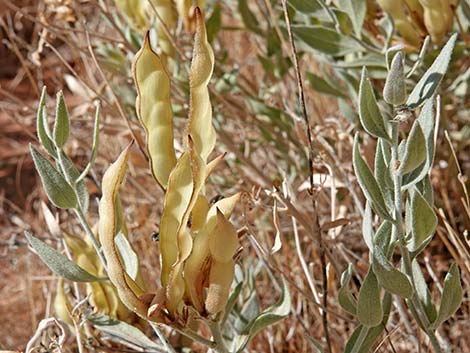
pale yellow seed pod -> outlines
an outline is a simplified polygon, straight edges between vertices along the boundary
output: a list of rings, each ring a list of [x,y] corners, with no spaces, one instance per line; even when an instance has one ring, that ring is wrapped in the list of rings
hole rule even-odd
[[[189,151],[185,151],[181,156],[169,177],[168,188],[165,196],[163,213],[161,218],[160,227],[160,245],[162,264],[162,272],[161,279],[162,287],[166,287],[169,279],[169,275],[172,267],[176,262],[178,257],[178,242],[177,238],[178,230],[184,214],[190,202],[193,189],[193,184],[191,171]]]
[[[403,0],[406,5],[408,9],[410,16],[421,35],[426,35],[427,31],[424,24],[424,10],[419,1],[420,0]]]
[[[191,230],[194,232],[198,232],[203,226],[205,222],[207,214],[209,210],[210,206],[209,202],[204,195],[199,195],[197,199],[191,214]]]
[[[56,293],[54,299],[53,306],[56,317],[73,327],[73,322],[70,316],[70,311],[71,313],[72,308],[65,292],[64,287],[64,282],[63,278],[59,278],[57,281]]]
[[[116,234],[116,215],[115,202],[119,188],[123,180],[126,168],[126,165],[131,145],[129,145],[121,154],[115,162],[108,168],[103,177],[102,184],[102,197],[99,204],[99,231],[103,252],[107,261],[108,271],[108,275],[111,281],[116,288],[120,298],[127,307],[145,319],[148,309],[148,304],[143,301],[139,298],[144,293],[132,279],[126,274],[124,266],[121,262],[120,255],[115,243],[114,238]]]
[[[184,266],[184,277],[186,285],[187,294],[194,307],[201,313],[203,310],[203,283],[209,270],[210,260],[210,252],[209,245],[210,235],[217,224],[217,210],[221,211],[226,219],[229,218],[240,198],[242,194],[238,193],[230,197],[217,201],[208,211],[205,223],[194,239],[192,251]]]
[[[191,32],[195,32],[195,18],[194,9],[195,9],[194,5],[202,9],[204,8],[205,2],[204,0],[195,0],[197,1],[189,0],[175,0],[177,12],[178,12],[178,17],[183,20],[184,26],[186,31]]]
[[[214,229],[211,233],[209,237],[209,246],[212,258],[217,262],[227,262],[233,259],[234,256],[240,245],[235,227],[227,220],[220,210],[217,210],[217,223]]]
[[[139,118],[146,131],[147,141],[147,149],[149,154],[152,172],[157,182],[165,188],[167,187],[169,174],[176,164],[176,159],[174,147],[173,122],[173,117],[170,98],[170,78],[165,69],[163,63],[158,55],[151,49],[149,34],[147,33],[142,47],[133,60],[133,71],[134,79],[137,89],[136,110]]]
[[[377,0],[382,9],[390,15],[394,19],[395,26],[400,35],[409,43],[414,46],[419,46],[420,42],[420,38],[418,34],[413,26],[408,19],[405,12],[404,12],[402,0]]]
[[[89,301],[92,306],[98,311],[109,315],[109,308],[105,293],[100,282],[92,282],[90,283],[86,283],[86,287],[87,295],[89,295]],[[96,276],[98,271],[90,259],[84,254],[79,254],[76,261],[78,265],[90,273]]]
[[[232,260],[228,262],[220,263],[214,260],[211,265],[209,281],[209,287],[207,291],[207,296],[205,302],[205,309],[211,314],[215,314],[223,310],[226,306],[234,276],[234,261]]]
[[[424,9],[424,22],[433,42],[437,44],[441,43],[448,31],[453,25],[453,13],[450,6],[446,2],[446,4],[441,0],[419,0]]]
[[[190,105],[189,118],[186,130],[186,136],[191,136],[193,140],[197,152],[205,163],[215,146],[216,136],[215,130],[212,124],[212,108],[210,100],[208,85],[214,68],[214,55],[211,47],[207,40],[207,35],[203,16],[199,8],[195,7],[196,27],[196,34],[190,73]]]
[[[189,137],[189,147],[190,165],[192,180],[192,186],[191,196],[179,224],[177,233],[178,255],[177,261],[173,266],[170,276],[170,280],[167,291],[167,307],[170,312],[175,312],[185,293],[185,287],[182,272],[183,268],[183,264],[190,254],[193,247],[193,240],[187,225],[192,211],[197,201],[199,195],[204,185],[206,177],[206,167],[205,163],[199,156],[193,144],[191,137]],[[169,187],[168,193],[171,192]]]

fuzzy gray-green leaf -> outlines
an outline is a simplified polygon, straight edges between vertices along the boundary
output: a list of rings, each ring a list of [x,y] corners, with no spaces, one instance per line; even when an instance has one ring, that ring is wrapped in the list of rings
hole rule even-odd
[[[364,326],[371,327],[377,326],[382,322],[383,312],[380,294],[380,290],[377,279],[373,271],[369,270],[359,292],[357,307],[357,315],[359,320]]]
[[[398,173],[402,175],[409,173],[420,166],[422,162],[426,159],[426,144],[425,137],[421,128],[420,124],[418,120],[416,120],[413,125],[406,143],[404,151],[404,155],[402,158]]]
[[[387,205],[391,206],[393,203],[393,182],[390,170],[390,162],[391,158],[389,150],[387,148],[387,142],[383,139],[379,139],[377,143],[375,156],[374,169],[374,175],[381,190],[385,201]]]
[[[434,234],[437,224],[437,218],[433,209],[432,208],[418,190],[415,189],[410,192],[411,196],[410,214],[405,215],[412,218],[407,223],[411,228],[411,239],[407,246],[411,252],[415,251],[420,248],[421,244]],[[409,229],[406,230],[410,233]]]
[[[368,201],[371,202],[372,206],[376,213],[385,219],[392,220],[392,218],[389,213],[379,186],[376,180],[369,167],[360,154],[358,144],[358,135],[356,134],[354,142],[353,153],[353,164],[355,173],[357,177],[359,183],[364,194]]]
[[[305,26],[303,25],[293,25],[292,30],[295,36],[308,46],[307,47],[325,54],[335,56],[342,56],[349,53],[361,51],[364,50],[355,41],[348,37],[338,33],[334,30],[318,25]]]
[[[384,138],[385,140],[390,141],[390,138],[385,125],[383,116],[377,103],[371,83],[367,76],[367,71],[364,66],[362,73],[359,91],[359,114],[361,123],[364,129],[370,134],[376,137]]]
[[[383,97],[386,102],[395,106],[399,106],[404,104],[406,100],[406,90],[403,57],[402,53],[398,52],[392,60],[391,64],[384,87],[383,92]]]
[[[380,247],[376,246],[375,245],[372,257],[372,267],[380,286],[389,292],[400,296],[404,298],[411,298],[413,291],[411,284],[406,275],[396,268],[390,263]]]
[[[418,298],[421,302],[423,304],[424,310],[428,319],[431,323],[435,321],[437,316],[436,309],[432,301],[431,294],[427,285],[420,267],[417,261],[414,259],[412,262],[412,266],[413,276],[415,283],[416,290],[416,294]]]
[[[57,147],[60,148],[65,144],[69,136],[70,131],[70,127],[69,116],[64,99],[63,94],[60,90],[57,95],[56,109],[56,113],[53,131],[53,139]]]
[[[341,286],[338,292],[338,301],[342,308],[353,315],[356,315],[356,310],[357,302],[352,293],[349,287],[352,274],[352,267],[350,263],[347,269],[342,273],[341,278]]]
[[[436,328],[442,323],[451,317],[457,310],[460,306],[463,296],[463,292],[460,279],[460,275],[459,268],[455,262],[451,267],[445,278],[444,283],[444,287],[441,302],[436,321],[432,324],[433,328]]]
[[[406,103],[409,107],[414,108],[418,107],[428,99],[432,97],[444,76],[447,71],[448,67],[457,38],[458,34],[456,32],[448,41],[430,67],[415,86],[410,95]]]
[[[353,25],[354,30],[357,36],[361,38],[361,32],[363,23],[366,15],[367,9],[367,2],[363,0],[340,0],[339,3],[340,8],[347,13],[351,20]]]
[[[68,209],[69,208],[75,208],[77,205],[77,199],[73,189],[51,163],[38,152],[34,146],[30,145],[30,150],[34,163],[42,182],[44,188],[47,195],[50,200],[56,207]]]
[[[428,173],[432,165],[434,158],[434,152],[435,148],[434,143],[434,131],[435,127],[434,100],[432,99],[428,99],[422,108],[419,116],[417,120],[419,123],[425,139],[426,158],[425,162],[408,174],[404,175],[402,188],[405,190],[411,187],[415,184],[423,179]]]
[[[38,138],[41,144],[44,148],[51,156],[55,157],[56,155],[55,149],[52,141],[49,135],[50,135],[47,118],[46,103],[46,96],[47,92],[45,86],[42,91],[38,108],[36,125]]]
[[[24,233],[30,245],[34,249],[45,264],[57,275],[75,282],[92,282],[106,280],[106,278],[99,278],[91,274],[67,258],[67,257],[51,247],[28,232]]]

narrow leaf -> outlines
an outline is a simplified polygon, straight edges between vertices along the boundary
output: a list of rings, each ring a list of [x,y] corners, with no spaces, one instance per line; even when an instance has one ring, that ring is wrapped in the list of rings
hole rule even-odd
[[[416,120],[413,125],[406,143],[404,152],[399,169],[398,168],[398,173],[402,175],[410,172],[419,167],[422,162],[426,159],[426,144],[425,137],[421,128],[420,124],[418,120]]]
[[[108,278],[99,278],[91,274],[67,258],[67,257],[26,231],[25,235],[30,245],[34,249],[45,264],[56,274],[61,277],[77,282],[92,282],[106,280]]]
[[[307,72],[306,77],[311,87],[316,91],[323,94],[332,96],[337,97],[345,98],[346,97],[343,91],[342,90],[334,86],[327,81],[321,77],[313,73],[309,72]]]
[[[99,330],[110,335],[118,338],[148,350],[155,350],[159,352],[165,349],[152,341],[144,333],[134,326],[103,314],[96,314],[87,318],[90,323]]]
[[[46,193],[51,202],[57,207],[62,208],[75,208],[77,205],[77,199],[73,189],[67,182],[63,176],[59,173],[51,163],[38,152],[34,146],[30,144],[30,150],[36,169],[39,174]]]
[[[352,293],[349,287],[352,274],[352,266],[353,265],[349,264],[347,269],[342,273],[341,278],[341,286],[338,292],[338,301],[342,308],[353,315],[356,315],[357,308],[357,302]]]
[[[383,310],[380,295],[380,290],[377,279],[373,271],[370,269],[363,283],[359,293],[357,308],[357,315],[359,320],[364,326],[371,327],[377,326],[382,322],[383,314]]]
[[[458,35],[456,32],[448,41],[439,54],[431,66],[421,78],[412,91],[406,103],[409,107],[414,108],[418,107],[428,99],[432,97],[448,69],[452,54]]]
[[[340,0],[339,3],[340,8],[346,12],[350,18],[353,24],[354,30],[357,36],[360,37],[363,23],[366,15],[367,9],[367,2],[363,0]]]
[[[413,276],[415,283],[416,291],[416,295],[423,305],[426,314],[430,323],[435,322],[437,315],[436,309],[432,301],[431,294],[429,289],[427,285],[420,267],[417,261],[414,259],[412,262],[412,266]]]
[[[361,51],[362,49],[355,41],[348,37],[338,33],[334,30],[318,25],[307,26],[299,25],[293,25],[292,28],[293,34],[299,39],[307,45],[307,47],[325,54],[335,56],[342,56],[349,53]]]
[[[385,140],[390,141],[390,138],[387,132],[386,126],[384,122],[384,118],[378,106],[370,80],[367,77],[367,71],[364,66],[362,73],[359,91],[359,114],[361,123],[364,129],[370,134],[376,137],[384,138]]]
[[[354,142],[353,155],[353,160],[354,170],[358,180],[360,186],[366,198],[371,204],[375,211],[383,218],[389,220],[393,220],[389,213],[379,186],[376,180],[369,167],[360,154],[358,144],[358,135],[356,134]]]
[[[416,251],[421,245],[424,242],[433,235],[437,225],[437,218],[434,211],[418,190],[414,189],[411,193],[411,215],[406,214],[410,218],[411,234],[412,236],[410,241],[407,246],[410,251]],[[409,234],[410,230],[407,230]]]
[[[50,155],[54,157],[56,156],[56,152],[52,141],[50,137],[49,126],[48,127],[46,104],[46,96],[47,94],[46,87],[43,87],[38,108],[37,117],[37,132],[38,138],[41,144]]]
[[[453,263],[450,269],[445,278],[444,283],[444,287],[441,302],[436,320],[431,327],[436,328],[442,323],[451,317],[459,308],[463,298],[463,290],[461,285],[460,274],[459,269],[456,263]]]
[[[65,144],[69,136],[70,131],[70,127],[69,116],[65,103],[62,91],[57,92],[56,113],[53,131],[53,137],[56,147],[61,148]]]

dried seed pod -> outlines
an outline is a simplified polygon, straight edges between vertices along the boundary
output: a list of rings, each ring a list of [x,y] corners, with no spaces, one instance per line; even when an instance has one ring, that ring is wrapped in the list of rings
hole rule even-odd
[[[233,260],[223,263],[213,261],[211,265],[209,281],[209,286],[205,303],[206,310],[211,314],[215,314],[221,311],[225,308],[234,276],[234,268],[235,262]]]
[[[193,209],[191,215],[190,227],[193,232],[198,232],[203,226],[205,222],[210,206],[209,202],[204,195],[199,195],[197,199]]]
[[[137,89],[136,110],[139,118],[146,131],[147,139],[147,147],[149,154],[152,172],[157,182],[165,188],[167,187],[169,174],[176,164],[176,159],[173,142],[173,117],[170,98],[170,79],[159,56],[151,49],[149,34],[147,33],[142,47],[135,57],[133,63],[133,71],[134,79]]]
[[[212,75],[214,64],[214,55],[211,47],[207,40],[207,35],[203,17],[200,9],[195,7],[196,27],[196,32],[190,74],[190,107],[188,123],[186,129],[186,136],[191,136],[193,140],[197,152],[205,163],[214,148],[216,139],[215,129],[212,124],[212,107],[210,101],[208,86],[209,81]]]
[[[203,312],[203,283],[209,270],[210,258],[210,251],[209,246],[210,236],[217,224],[217,211],[219,210],[227,220],[229,218],[241,195],[242,194],[238,193],[230,197],[219,200],[210,208],[204,225],[195,237],[193,244],[193,249],[184,266],[184,278],[189,298],[193,305],[199,312]]]
[[[171,271],[170,276],[170,280],[167,291],[167,307],[170,312],[175,312],[179,303],[183,298],[185,292],[183,276],[182,277],[183,264],[190,254],[193,246],[193,240],[187,225],[189,218],[204,184],[206,177],[205,163],[196,152],[191,137],[189,137],[189,160],[192,179],[192,187],[190,199],[180,221],[176,236],[178,248],[178,258]],[[168,190],[168,193],[172,191]]]
[[[107,261],[107,270],[109,278],[118,291],[119,296],[123,303],[131,310],[135,312],[143,318],[147,316],[148,305],[138,298],[143,294],[143,290],[126,274],[124,266],[121,262],[120,255],[115,243],[114,238],[116,234],[116,213],[115,202],[119,188],[124,177],[129,152],[131,145],[129,145],[121,154],[115,162],[108,168],[103,177],[102,186],[102,197],[99,204],[99,231],[103,252]]]
[[[227,262],[233,259],[233,257],[240,245],[235,227],[227,220],[221,211],[217,209],[217,223],[214,229],[210,234],[209,239],[209,246],[212,258],[217,262]]]
[[[175,51],[172,42],[168,36],[167,31],[171,32],[175,26],[177,21],[177,14],[172,0],[153,0],[152,2],[154,6],[159,18],[156,19],[156,28],[159,45],[162,51],[162,59],[165,66],[170,72],[172,72],[170,60],[174,57]]]
[[[109,306],[107,300],[106,295],[100,283],[98,282],[91,282],[86,284],[86,289],[90,304],[98,311],[109,315]],[[98,271],[90,259],[85,254],[81,254],[77,256],[77,264],[84,269],[95,276],[98,275]]]
[[[73,327],[73,322],[70,316],[70,314],[72,307],[68,299],[64,289],[64,282],[63,278],[58,278],[57,283],[56,292],[53,304],[53,306],[56,317],[60,319],[69,325]]]
[[[403,57],[402,52],[397,52],[392,60],[392,61],[383,90],[383,96],[385,101],[390,104],[397,106],[403,105],[406,101],[406,90]]]
[[[420,37],[413,26],[408,19],[403,9],[403,4],[402,0],[377,0],[382,9],[388,13],[393,19],[397,30],[404,39],[409,43],[414,46],[419,46],[420,42]]]
[[[419,0],[424,9],[424,22],[433,42],[438,43],[442,42],[445,36],[448,31],[449,25],[452,26],[453,22],[453,14],[450,6],[445,6],[441,0]]]

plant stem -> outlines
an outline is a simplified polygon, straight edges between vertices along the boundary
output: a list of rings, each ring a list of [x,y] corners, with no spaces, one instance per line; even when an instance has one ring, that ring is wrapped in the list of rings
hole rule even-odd
[[[165,337],[161,331],[156,323],[148,321],[150,325],[162,343],[168,353],[176,353],[176,352],[173,348],[167,341]]]
[[[395,236],[398,241],[405,272],[407,276],[408,276],[413,288],[413,293],[417,292],[413,274],[410,254],[406,245],[405,238],[403,232],[402,199],[402,194],[401,190],[402,182],[402,177],[397,171],[399,164],[398,146],[399,144],[399,122],[392,122],[392,137],[393,139],[391,148],[392,156],[391,162],[394,188],[394,215],[395,221],[393,228]],[[411,311],[416,313],[416,319],[420,321],[425,332],[429,338],[435,352],[436,353],[441,353],[442,350],[438,341],[432,329],[429,328],[430,324],[427,316],[421,303],[415,294],[413,294],[412,298],[408,301]]]
[[[101,247],[93,232],[86,219],[79,205],[78,207],[74,209],[76,215],[82,227],[85,231],[87,235],[90,239],[102,263],[104,268],[107,273],[107,263],[105,258],[101,250]]]
[[[222,353],[229,353],[229,351],[227,347],[224,339],[221,332],[219,322],[215,321],[209,322],[209,324],[213,337],[214,341],[215,341],[216,345],[214,348],[217,352]]]

